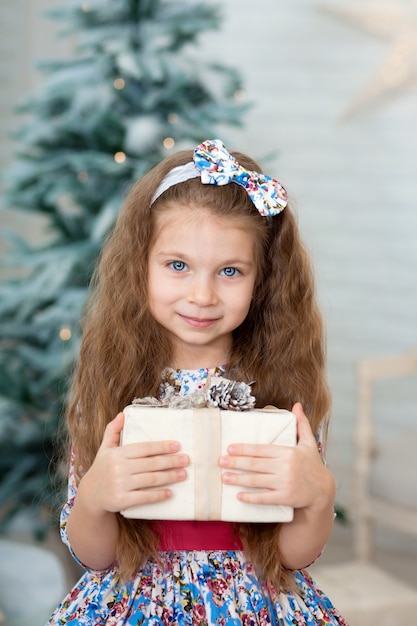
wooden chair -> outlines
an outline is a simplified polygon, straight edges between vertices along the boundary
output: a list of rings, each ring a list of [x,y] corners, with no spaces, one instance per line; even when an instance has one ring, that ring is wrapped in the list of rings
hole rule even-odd
[[[318,584],[330,598],[351,626],[402,626],[407,623],[413,623],[417,618],[417,548],[415,579],[408,584],[399,580],[375,564],[374,557],[374,538],[376,525],[381,524],[406,535],[417,547],[417,402],[413,408],[416,417],[412,432],[403,433],[387,439],[379,445],[375,416],[375,386],[377,382],[414,376],[417,384],[417,348],[403,354],[386,357],[359,360],[357,371],[357,416],[354,435],[355,453],[351,503],[349,507],[349,517],[353,525],[353,542],[354,560],[334,565],[320,566],[319,562],[312,572]],[[402,399],[398,397],[397,405],[399,412]]]
[[[371,562],[374,557],[374,532],[376,523],[410,536],[417,547],[417,403],[413,408],[415,418],[412,430],[390,437],[384,442],[378,443],[375,420],[374,399],[374,388],[377,381],[410,376],[414,378],[417,390],[417,348],[403,354],[385,357],[361,360],[358,365],[358,397],[357,418],[355,432],[355,444],[356,456],[353,483],[352,505],[350,514],[354,525],[354,550],[357,560]],[[398,410],[401,411],[401,398],[397,399]],[[393,416],[394,420],[399,418],[398,414]]]

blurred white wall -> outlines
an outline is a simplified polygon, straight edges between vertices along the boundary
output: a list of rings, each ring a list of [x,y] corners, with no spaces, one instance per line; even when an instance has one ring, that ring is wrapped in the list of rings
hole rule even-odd
[[[296,207],[302,232],[315,262],[320,299],[327,323],[329,372],[334,400],[333,421],[329,460],[337,476],[340,501],[346,498],[352,460],[352,430],[356,406],[355,366],[360,357],[396,353],[417,344],[417,44],[417,5],[406,0],[393,0],[383,3],[372,0],[329,0],[320,4],[311,0],[294,0],[287,2],[241,0],[224,4],[225,21],[222,34],[210,35],[205,42],[208,54],[238,66],[244,76],[247,100],[254,103],[244,129],[228,133],[235,145],[261,158],[276,150],[278,156],[266,165],[267,172],[279,178],[288,188]],[[379,413],[378,428],[382,437],[393,429],[392,422],[404,429],[417,424],[417,383],[410,380],[401,385],[379,385],[376,396]],[[345,116],[361,94],[375,84],[376,96],[371,107],[359,106],[355,115]],[[382,81],[383,77],[394,80],[409,69],[410,81],[390,94]],[[339,9],[352,14],[358,8],[363,26],[351,24],[349,18],[330,14]],[[401,45],[411,33],[414,45],[400,54]],[[377,37],[369,31],[385,33],[385,37]]]
[[[352,430],[356,403],[355,364],[360,357],[393,353],[417,345],[417,80],[411,81],[389,97],[384,87],[369,108],[360,107],[354,116],[343,118],[360,93],[374,80],[381,85],[380,67],[387,69],[388,55],[410,28],[417,32],[417,8],[407,0],[392,0],[382,3],[371,0],[328,0],[320,5],[312,0],[292,0],[288,2],[242,0],[223,3],[224,24],[220,32],[206,35],[202,44],[207,57],[238,68],[244,77],[246,100],[253,103],[244,128],[225,132],[227,145],[247,151],[262,161],[268,173],[280,179],[288,189],[298,214],[301,228],[315,264],[320,299],[327,324],[329,372],[334,399],[334,412],[329,460],[337,476],[340,502],[346,498],[352,462]],[[3,166],[9,159],[9,145],[3,133],[13,125],[10,106],[22,96],[41,84],[42,78],[33,71],[34,59],[66,55],[70,42],[53,38],[57,26],[38,17],[40,9],[58,0],[2,0],[0,11],[2,97],[0,151]],[[384,433],[389,431],[388,421],[392,414],[402,429],[416,422],[417,392],[415,383],[402,388],[385,404],[383,387],[379,399],[382,417],[378,427]],[[330,8],[368,11],[369,25],[361,27],[330,13]],[[417,75],[417,47],[412,54],[397,58],[397,69],[409,62]],[[396,19],[381,20],[387,10],[399,11]],[[385,37],[377,37],[368,32],[378,27]]]

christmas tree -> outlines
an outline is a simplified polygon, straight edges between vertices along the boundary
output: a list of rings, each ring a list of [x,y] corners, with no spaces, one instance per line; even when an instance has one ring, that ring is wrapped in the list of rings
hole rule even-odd
[[[4,205],[47,217],[48,235],[41,244],[24,240],[15,233],[12,238],[13,249],[6,262],[24,271],[0,284],[0,516],[2,528],[22,509],[28,511],[38,532],[48,520],[62,486],[56,466],[51,462],[62,417],[70,374],[77,357],[80,338],[80,320],[86,300],[87,288],[104,238],[112,226],[129,185],[175,148],[190,147],[205,139],[223,136],[226,126],[240,124],[244,110],[236,97],[241,88],[239,75],[231,68],[199,58],[197,43],[203,32],[220,27],[219,9],[211,3],[161,0],[78,0],[65,3],[49,14],[65,26],[61,35],[75,36],[77,44],[73,59],[41,63],[46,78],[41,93],[27,99],[19,109],[29,121],[16,133],[20,151],[5,178]]]

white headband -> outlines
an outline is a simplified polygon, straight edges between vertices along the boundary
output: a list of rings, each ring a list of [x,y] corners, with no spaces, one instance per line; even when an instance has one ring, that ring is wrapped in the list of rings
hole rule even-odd
[[[202,176],[200,172],[195,166],[194,162],[188,162],[190,163],[173,168],[163,179],[157,189],[151,201],[151,205],[169,188],[179,183]]]
[[[161,182],[152,199],[151,205],[168,189],[172,186],[190,179],[200,177],[202,184],[210,184],[218,186],[227,185],[233,182],[244,188],[254,205],[262,216],[273,216],[279,214],[287,205],[288,195],[283,186],[276,180],[266,175],[253,171],[247,170],[239,164],[237,160],[226,149],[222,141],[216,140],[207,140],[194,149],[193,161],[181,166],[176,167],[167,174]]]

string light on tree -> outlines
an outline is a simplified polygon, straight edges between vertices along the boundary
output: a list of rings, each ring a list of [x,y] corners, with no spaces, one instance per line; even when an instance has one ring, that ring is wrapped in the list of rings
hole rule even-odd
[[[165,149],[169,150],[173,148],[175,145],[175,140],[171,137],[166,137],[163,141],[163,145]]]
[[[115,79],[113,83],[114,88],[118,90],[120,90],[124,89],[125,85],[125,81],[124,79],[119,77],[120,78]]]
[[[126,155],[123,151],[119,151],[114,154],[114,160],[118,163],[124,163],[126,160]]]
[[[69,341],[71,338],[72,334],[71,329],[67,327],[63,327],[59,332],[59,336],[62,341]]]
[[[178,114],[173,112],[173,113],[168,114],[167,119],[170,124],[177,124],[179,120],[179,118]]]
[[[88,172],[83,170],[83,171],[78,172],[77,177],[78,180],[83,183],[87,181],[89,177]]]

